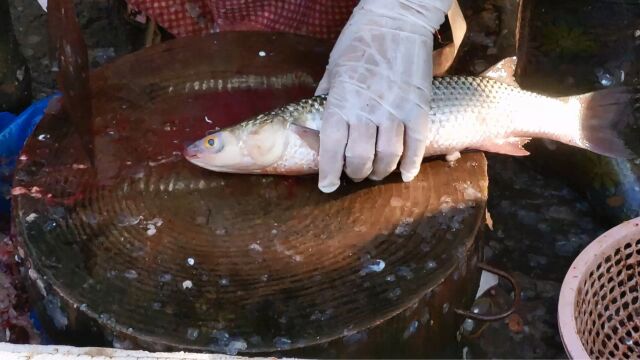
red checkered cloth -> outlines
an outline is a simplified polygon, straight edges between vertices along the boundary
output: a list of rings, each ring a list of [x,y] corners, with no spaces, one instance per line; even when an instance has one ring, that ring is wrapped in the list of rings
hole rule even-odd
[[[218,31],[243,30],[272,31],[295,33],[325,39],[333,39],[337,38],[359,0],[127,0],[130,6],[144,13],[177,37],[205,34]]]

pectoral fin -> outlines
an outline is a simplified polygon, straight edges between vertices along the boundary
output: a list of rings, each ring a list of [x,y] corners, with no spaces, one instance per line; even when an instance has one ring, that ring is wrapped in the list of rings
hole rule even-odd
[[[510,138],[502,139],[498,139],[494,141],[483,143],[481,146],[475,147],[479,150],[496,153],[515,156],[525,156],[531,154],[522,147],[531,140],[531,138],[517,137],[512,137]]]
[[[320,142],[319,131],[293,123],[289,125],[291,130],[311,149],[319,153]]]

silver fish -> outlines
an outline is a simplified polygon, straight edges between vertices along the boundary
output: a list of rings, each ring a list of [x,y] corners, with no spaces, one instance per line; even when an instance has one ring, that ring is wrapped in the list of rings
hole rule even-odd
[[[631,158],[635,155],[627,148],[619,135],[621,128],[634,118],[634,103],[639,99],[628,87],[612,88],[575,96],[553,98],[520,89],[513,79],[512,74],[515,64],[513,59],[507,59],[487,71],[481,76],[446,76],[433,79],[431,106],[429,116],[429,128],[425,157],[444,155],[452,162],[465,150],[477,150],[519,156],[530,154],[522,146],[532,138],[550,139],[612,157]],[[326,97],[322,95],[300,101],[250,119],[235,126],[221,130],[195,142],[185,150],[184,155],[191,163],[213,171],[232,173],[288,175],[314,174],[318,172],[319,134]]]

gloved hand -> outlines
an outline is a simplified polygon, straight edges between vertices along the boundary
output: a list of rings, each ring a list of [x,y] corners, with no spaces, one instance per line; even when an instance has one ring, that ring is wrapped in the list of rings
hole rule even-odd
[[[444,21],[445,14],[451,6],[452,0],[361,0],[337,41],[331,53],[327,70],[316,91],[316,95],[328,93],[320,135],[319,172],[319,188],[324,192],[332,192],[338,188],[343,167],[347,175],[356,181],[366,179],[381,180],[393,171],[402,157],[400,169],[404,181],[410,181],[417,175],[424,155],[428,125],[429,102],[431,94],[432,72],[433,34]]]
[[[46,13],[47,10],[47,0],[37,0],[39,4]]]

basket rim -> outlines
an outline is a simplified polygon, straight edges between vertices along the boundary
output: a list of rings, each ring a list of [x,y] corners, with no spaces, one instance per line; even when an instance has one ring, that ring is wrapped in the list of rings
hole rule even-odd
[[[640,234],[640,216],[622,223],[606,231],[589,244],[578,256],[573,262],[565,276],[561,287],[558,305],[558,326],[563,345],[570,359],[591,359],[578,335],[575,315],[575,303],[576,293],[580,285],[588,274],[599,262],[616,248],[631,240],[635,241]]]

